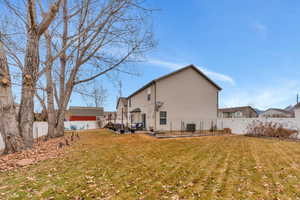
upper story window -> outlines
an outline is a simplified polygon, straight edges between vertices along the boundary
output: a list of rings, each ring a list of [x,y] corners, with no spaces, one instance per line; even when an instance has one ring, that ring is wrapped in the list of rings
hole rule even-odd
[[[160,125],[166,125],[167,123],[167,112],[165,111],[160,111]]]
[[[129,107],[131,107],[131,99],[128,100]]]
[[[151,99],[151,88],[148,88],[147,93],[147,100],[150,101]]]
[[[150,101],[151,99],[151,94],[147,94],[147,100]]]

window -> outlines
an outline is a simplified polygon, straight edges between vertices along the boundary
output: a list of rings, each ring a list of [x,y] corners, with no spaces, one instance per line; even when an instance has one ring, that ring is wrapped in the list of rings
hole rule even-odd
[[[160,125],[166,125],[167,123],[167,112],[165,111],[160,111]]]
[[[129,107],[131,107],[131,99],[129,99]]]
[[[147,100],[150,101],[151,99],[151,88],[148,88],[147,95]]]
[[[235,114],[235,117],[242,117],[242,112],[241,111],[237,111]]]

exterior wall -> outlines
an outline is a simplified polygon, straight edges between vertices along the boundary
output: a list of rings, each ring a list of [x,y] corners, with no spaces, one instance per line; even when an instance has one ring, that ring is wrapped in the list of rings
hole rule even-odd
[[[155,111],[154,113],[155,103],[155,87],[154,85],[150,85],[150,86],[141,91],[128,99],[128,104],[129,120],[129,124],[136,123],[141,123],[142,121],[142,114],[146,114],[146,129],[148,130],[152,127],[154,127]],[[129,112],[133,110],[138,108],[142,111],[139,113],[131,113]],[[148,93],[149,94],[151,95],[151,99],[149,101],[147,98]],[[131,117],[133,114],[133,118]]]
[[[116,112],[104,112],[104,116],[99,117],[99,119],[102,123],[103,127],[104,126],[108,123],[110,122],[112,123],[116,123],[117,119]]]
[[[254,118],[258,117],[258,115],[255,111],[250,108],[243,108],[245,109],[236,110],[231,112],[223,111],[222,112],[222,108],[219,112],[219,117],[222,118]]]
[[[207,121],[212,120],[217,118],[218,108],[218,90],[208,81],[202,77],[192,69],[190,68],[185,70],[171,76],[158,81],[156,85],[156,91],[157,101],[163,102],[163,106],[158,110],[161,111],[167,111],[167,125],[160,125],[160,116],[159,112],[156,113],[156,130],[180,130],[182,125],[181,124],[182,121],[186,123],[194,123],[198,124],[205,119]]]
[[[300,119],[300,108],[298,108],[294,110],[295,114],[295,118],[296,118]]]
[[[116,122],[121,124],[122,122],[122,114],[123,116],[123,123],[124,125],[128,125],[128,111],[127,106],[125,106],[123,101],[120,101],[117,109],[117,117]],[[122,110],[123,108],[123,112]]]
[[[95,129],[99,128],[98,124],[100,124],[96,121],[66,121],[65,123],[64,121],[65,130],[84,130]]]

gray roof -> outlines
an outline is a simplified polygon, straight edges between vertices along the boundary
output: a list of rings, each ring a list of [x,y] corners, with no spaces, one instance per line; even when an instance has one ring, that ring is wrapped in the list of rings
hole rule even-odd
[[[300,107],[300,103],[297,103],[294,107],[294,109],[299,109]]]
[[[243,111],[249,109],[253,110],[256,114],[258,112],[250,106],[240,106],[242,107],[237,107],[223,108],[219,109],[219,112],[228,112],[230,113],[239,111]]]
[[[69,109],[70,115],[73,116],[103,116],[104,111],[103,107],[84,107],[74,106],[70,106]]]
[[[271,110],[276,111],[287,114],[294,114],[294,112],[293,111],[283,110],[285,109],[274,108],[270,108],[268,109],[261,114],[265,114],[264,113]]]

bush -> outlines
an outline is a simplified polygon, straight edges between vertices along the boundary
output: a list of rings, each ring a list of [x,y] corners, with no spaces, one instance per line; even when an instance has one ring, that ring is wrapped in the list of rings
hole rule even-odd
[[[224,128],[224,133],[229,134],[233,133],[232,132],[230,128]]]
[[[271,122],[256,122],[258,121],[254,122],[247,127],[247,134],[245,134],[249,136],[264,137],[271,137],[284,138],[288,138],[299,131],[295,130],[288,129],[283,127],[282,124]]]

